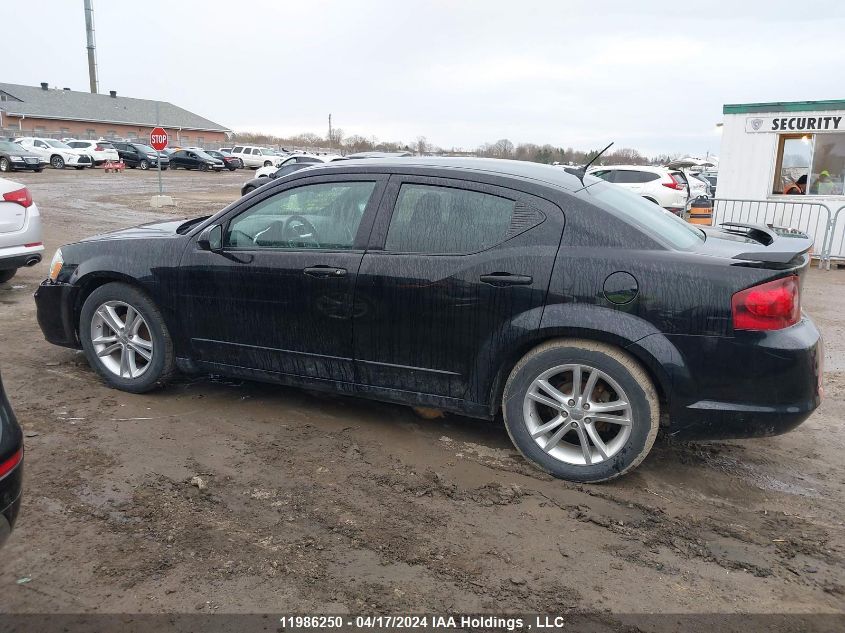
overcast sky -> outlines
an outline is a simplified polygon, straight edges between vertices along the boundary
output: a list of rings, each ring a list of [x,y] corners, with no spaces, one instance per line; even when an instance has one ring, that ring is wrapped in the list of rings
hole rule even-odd
[[[470,148],[500,139],[591,149],[615,140],[617,147],[634,147],[648,154],[663,152],[719,153],[717,125],[723,103],[843,98],[845,3],[778,1],[639,2],[607,0],[583,2],[513,0],[448,1],[376,0],[333,1],[229,0],[146,0],[139,2],[94,0],[100,91],[117,90],[121,95],[170,101],[236,130],[291,134],[301,132],[327,133],[327,114],[346,133],[410,142],[422,134],[437,146]],[[33,85],[45,80],[52,86],[88,90],[83,0],[31,0],[14,3],[13,18],[7,11],[0,46],[0,81]]]

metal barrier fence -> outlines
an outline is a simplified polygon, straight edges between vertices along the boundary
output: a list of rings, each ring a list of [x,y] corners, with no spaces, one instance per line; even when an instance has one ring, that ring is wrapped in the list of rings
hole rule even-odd
[[[814,242],[813,255],[819,259],[820,266],[827,261],[828,248],[832,216],[830,209],[826,204],[818,202],[792,201],[775,201],[736,199],[715,199],[713,205],[713,225],[717,226],[726,222],[733,222],[771,225],[799,230],[812,238]]]
[[[830,233],[825,255],[826,266],[829,268],[831,260],[845,260],[845,204],[836,211],[831,221]]]

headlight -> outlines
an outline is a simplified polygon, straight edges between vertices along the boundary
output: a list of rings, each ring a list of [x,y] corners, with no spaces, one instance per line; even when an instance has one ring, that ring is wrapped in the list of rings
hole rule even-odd
[[[56,251],[51,261],[49,273],[49,279],[52,281],[56,281],[57,278],[62,269],[63,265],[63,258],[62,253],[60,248],[56,250]]]
[[[10,158],[13,161],[21,162],[24,160],[23,157],[14,155],[11,155]]]

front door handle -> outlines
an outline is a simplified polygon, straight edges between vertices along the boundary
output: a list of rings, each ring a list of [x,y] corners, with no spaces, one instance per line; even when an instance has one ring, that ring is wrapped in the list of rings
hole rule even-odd
[[[322,265],[317,265],[319,266],[307,267],[302,271],[306,275],[318,278],[337,278],[346,276],[348,269]]]
[[[529,285],[533,283],[533,279],[531,276],[521,275],[517,275],[505,272],[496,272],[489,274],[481,275],[480,280],[483,283],[498,287],[518,285]]]

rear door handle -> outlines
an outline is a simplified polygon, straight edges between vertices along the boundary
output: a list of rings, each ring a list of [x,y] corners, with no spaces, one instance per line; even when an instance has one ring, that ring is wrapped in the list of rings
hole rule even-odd
[[[532,276],[520,275],[516,275],[505,272],[497,272],[495,273],[481,275],[480,280],[483,283],[498,287],[518,285],[529,285],[534,282]]]
[[[306,275],[318,278],[337,278],[346,276],[348,269],[322,265],[303,268],[303,273]]]

